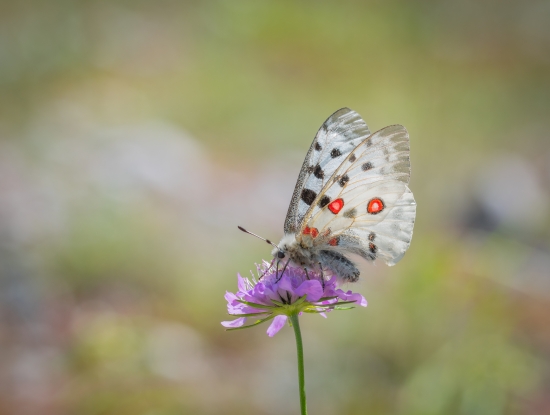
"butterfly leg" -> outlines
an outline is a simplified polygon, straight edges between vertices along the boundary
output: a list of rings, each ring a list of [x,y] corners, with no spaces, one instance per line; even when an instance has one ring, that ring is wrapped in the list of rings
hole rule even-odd
[[[310,280],[307,269],[306,267],[302,268],[304,269],[306,276],[307,279]]]
[[[276,280],[277,282],[279,277],[278,276],[279,266],[280,260],[277,260],[276,267]]]
[[[282,277],[283,276],[286,269],[290,261],[290,257],[289,259],[286,263],[283,269],[280,277],[277,277],[275,283],[277,283]]]
[[[321,282],[323,290],[324,292],[325,286],[325,282],[323,270],[321,263],[320,261],[319,264],[318,262],[320,268],[321,274]]]

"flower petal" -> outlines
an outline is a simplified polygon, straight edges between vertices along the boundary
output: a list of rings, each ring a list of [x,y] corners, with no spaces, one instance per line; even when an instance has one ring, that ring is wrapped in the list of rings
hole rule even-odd
[[[238,290],[243,293],[247,291],[247,285],[245,279],[239,274],[237,274],[238,278]]]
[[[267,300],[268,298],[267,302],[271,303],[271,300],[274,299],[278,301],[281,301],[281,299],[276,291],[274,291],[270,288],[266,287],[265,289],[265,293]]]
[[[290,279],[286,273],[285,274],[280,280],[278,284],[278,288],[279,292],[283,292],[287,291],[291,292],[295,289],[294,288]]]
[[[273,337],[285,324],[287,320],[287,316],[283,315],[278,315],[280,316],[275,317],[273,321],[269,327],[267,331],[267,333],[269,337]]]
[[[367,306],[367,302],[365,298],[360,294],[358,293],[354,293],[350,290],[349,289],[346,293],[342,290],[337,290],[337,294],[339,298],[345,301],[353,301],[357,302],[361,306],[365,307]]]
[[[225,327],[231,328],[235,327],[239,327],[243,326],[246,321],[246,318],[244,317],[240,317],[242,318],[238,318],[232,321],[222,321],[221,324]]]
[[[264,309],[260,309],[243,304],[238,305],[240,306],[234,307],[228,305],[228,313],[231,314],[239,314],[258,313],[266,311]]]
[[[224,297],[229,304],[235,305],[236,301],[238,298],[235,294],[230,292],[226,291],[226,293],[224,296]]]
[[[298,300],[299,296],[295,292],[296,289],[293,284],[293,280],[285,273],[285,275],[278,284],[278,288],[277,292],[278,296],[289,303],[292,303]]]
[[[306,300],[310,302],[315,302],[319,300],[323,295],[323,290],[322,286],[320,282],[316,280],[306,280],[297,288],[296,288],[295,292],[298,297],[302,297],[303,295],[307,295]]]
[[[333,275],[329,280],[325,282],[325,287],[328,288],[336,287],[338,280],[337,276],[335,275]]]
[[[270,304],[269,297],[266,293],[267,289],[264,283],[260,282],[255,285],[253,289],[248,291],[245,297],[246,300],[252,302],[269,305]]]

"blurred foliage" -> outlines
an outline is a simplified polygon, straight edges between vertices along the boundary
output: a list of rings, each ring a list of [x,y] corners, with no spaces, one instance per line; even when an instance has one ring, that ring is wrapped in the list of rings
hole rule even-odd
[[[0,1],[0,414],[262,414],[296,413],[298,401],[294,343],[289,329],[270,340],[262,329],[226,334],[218,322],[226,319],[223,291],[235,289],[237,272],[245,273],[270,252],[266,246],[235,231],[238,224],[276,240],[279,235],[301,161],[317,129],[329,114],[346,105],[361,113],[373,131],[397,122],[406,126],[411,136],[412,188],[419,207],[411,249],[395,268],[363,265],[359,290],[370,300],[368,309],[303,318],[307,388],[311,414],[540,414],[550,412],[550,190],[550,70],[550,4],[546,1],[295,2],[221,1]]]

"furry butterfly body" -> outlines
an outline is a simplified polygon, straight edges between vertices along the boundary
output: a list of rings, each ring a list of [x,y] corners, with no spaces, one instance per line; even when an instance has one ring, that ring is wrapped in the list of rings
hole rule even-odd
[[[345,107],[331,115],[320,128],[306,156],[297,181],[284,224],[284,236],[272,253],[275,259],[281,260],[285,258],[302,267],[337,275],[342,281],[356,282],[360,274],[356,266],[346,255],[356,254],[368,261],[381,260],[391,266],[401,259],[410,245],[417,206],[408,185],[410,176],[409,137],[405,128],[399,125],[390,126],[371,134],[367,125],[357,113]]]

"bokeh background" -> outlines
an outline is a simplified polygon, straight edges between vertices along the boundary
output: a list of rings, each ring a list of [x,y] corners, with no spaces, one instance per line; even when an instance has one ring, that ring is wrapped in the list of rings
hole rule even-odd
[[[0,414],[49,415],[295,414],[299,410],[293,332],[287,328],[268,339],[265,327],[226,333],[219,322],[227,319],[223,294],[236,288],[236,272],[246,275],[271,250],[266,245],[237,231],[237,224],[277,241],[281,236],[284,217],[302,160],[319,126],[334,111],[346,105],[361,113],[373,131],[395,122],[407,126],[411,137],[412,187],[419,207],[411,249],[397,267],[361,264],[362,280],[352,287],[370,300],[368,308],[302,318],[310,414],[550,414],[550,3],[546,1],[371,1],[367,2],[273,1],[1,1],[0,5]]]

